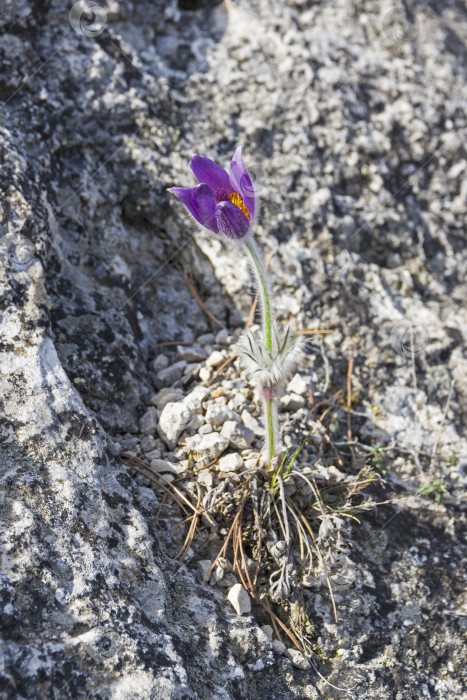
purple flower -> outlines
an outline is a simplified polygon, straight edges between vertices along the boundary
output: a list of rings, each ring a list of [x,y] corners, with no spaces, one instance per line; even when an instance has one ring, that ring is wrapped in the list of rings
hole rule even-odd
[[[230,165],[230,175],[222,168],[207,157],[194,154],[191,159],[190,166],[200,184],[192,188],[173,187],[169,190],[181,200],[195,219],[206,228],[220,235],[233,239],[243,239],[248,233],[255,211],[255,196],[251,180],[242,160],[241,145],[236,150]]]

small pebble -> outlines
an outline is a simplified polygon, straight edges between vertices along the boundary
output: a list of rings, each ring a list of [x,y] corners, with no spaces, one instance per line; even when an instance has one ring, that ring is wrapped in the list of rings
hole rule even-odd
[[[155,472],[162,473],[177,473],[172,463],[166,460],[157,458],[150,461],[151,467]]]
[[[254,440],[254,433],[247,427],[234,421],[228,421],[224,423],[220,435],[227,439],[230,445],[240,450],[248,448]]]
[[[244,409],[241,414],[241,419],[244,425],[252,431],[255,435],[259,437],[264,436],[265,431],[263,427],[259,423],[251,414],[248,410]]]
[[[307,392],[311,385],[311,377],[305,377],[297,372],[287,386],[287,391],[294,393],[301,396],[306,396]]]
[[[198,430],[198,434],[203,435],[210,433],[212,433],[214,430],[213,426],[209,423],[205,423],[205,424],[201,426]]]
[[[239,418],[227,405],[213,403],[208,406],[205,416],[206,421],[210,423],[215,427],[221,427],[225,422],[230,421],[234,421],[238,422]]]
[[[301,652],[297,649],[293,648],[290,648],[285,651],[285,656],[291,660],[293,665],[297,668],[304,670],[310,669],[311,664],[308,658]]]
[[[171,387],[174,383],[180,379],[187,364],[185,360],[181,360],[161,370],[156,374],[155,379],[156,388]]]
[[[197,563],[197,567],[199,579],[202,581],[206,579],[207,577],[212,564],[211,560],[199,560]]]
[[[192,416],[191,412],[183,401],[167,403],[163,409],[160,416],[158,428],[158,433],[170,449],[174,449],[182,432],[189,426]]]
[[[195,413],[202,414],[204,411],[203,406],[203,402],[209,394],[208,388],[200,386],[198,386],[183,398],[183,402],[187,405],[190,410]]]
[[[273,634],[273,630],[272,626],[268,625],[264,625],[260,627],[262,628],[261,629],[269,641],[272,642]]]
[[[215,342],[219,344],[225,344],[229,336],[227,329],[221,329],[217,334],[215,337]]]
[[[230,588],[228,595],[228,599],[236,611],[237,615],[242,615],[251,612],[251,600],[248,594],[244,588],[239,582]]]
[[[206,361],[206,366],[211,368],[215,368],[222,364],[226,359],[223,353],[219,351],[215,350],[209,356]]]
[[[143,452],[148,453],[155,449],[156,447],[156,442],[153,436],[151,435],[145,435],[141,440],[141,448]]]
[[[306,401],[305,397],[299,395],[294,393],[290,393],[281,397],[280,402],[281,407],[286,411],[291,412],[297,411],[305,406]]]
[[[199,433],[191,438],[187,439],[187,447],[193,454],[195,461],[202,464],[206,464],[220,456],[224,450],[228,447],[228,440],[217,432],[212,432],[212,433],[200,435]]]
[[[157,404],[158,413],[160,414],[166,405],[169,403],[177,402],[182,400],[183,396],[180,392],[170,390],[161,398],[159,400]]]
[[[152,370],[157,373],[158,372],[162,369],[166,368],[169,364],[169,360],[167,356],[161,353],[157,355],[152,364]]]
[[[237,452],[233,452],[222,456],[219,460],[218,467],[220,471],[225,472],[234,472],[240,470],[244,465],[242,457]]]
[[[199,371],[199,375],[200,379],[204,382],[208,382],[211,376],[211,372],[209,368],[205,366],[203,366]]]
[[[244,465],[246,469],[252,469],[258,466],[259,462],[258,457],[254,458],[249,458],[244,460]]]
[[[199,472],[197,476],[198,483],[205,487],[206,491],[212,489],[214,484],[214,475],[210,470],[206,469]]]
[[[146,435],[153,435],[157,428],[158,423],[158,419],[157,412],[155,407],[151,406],[141,418],[139,422],[140,432]]]
[[[190,363],[204,360],[207,356],[207,352],[200,344],[194,344],[189,346],[177,346],[177,352],[180,358]]]
[[[155,449],[145,454],[145,459],[149,461],[153,459],[157,459],[161,457],[161,453],[159,449]]]
[[[279,640],[273,640],[272,643],[273,648],[279,653],[282,654],[286,651],[286,647],[284,643]]]
[[[214,342],[214,334],[212,333],[201,334],[197,339],[197,341],[201,346],[205,346],[208,344]]]
[[[245,396],[241,392],[237,392],[233,398],[228,402],[228,406],[233,410],[239,412],[244,409],[248,402]]]
[[[128,438],[123,438],[119,439],[119,445],[120,443],[122,449],[125,450],[130,450],[130,451],[134,449],[138,443],[138,438],[136,437],[130,437]]]

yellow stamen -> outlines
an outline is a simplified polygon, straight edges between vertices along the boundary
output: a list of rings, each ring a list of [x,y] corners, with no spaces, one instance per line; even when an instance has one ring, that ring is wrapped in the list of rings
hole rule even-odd
[[[236,192],[232,192],[229,196],[230,201],[235,205],[240,208],[240,209],[245,215],[249,220],[250,218],[250,214],[240,194]]]

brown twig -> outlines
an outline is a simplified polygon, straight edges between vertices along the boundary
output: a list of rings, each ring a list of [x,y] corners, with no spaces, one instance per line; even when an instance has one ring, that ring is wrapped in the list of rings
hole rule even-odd
[[[200,307],[209,318],[219,326],[222,327],[222,323],[217,319],[213,313],[209,310],[200,297],[196,289],[191,271],[187,272],[185,266],[182,267],[188,289]]]

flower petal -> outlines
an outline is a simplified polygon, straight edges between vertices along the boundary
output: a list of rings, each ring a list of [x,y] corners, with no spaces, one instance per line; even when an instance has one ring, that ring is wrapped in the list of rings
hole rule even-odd
[[[188,209],[192,215],[200,224],[217,233],[218,229],[216,221],[216,203],[212,192],[208,185],[202,183],[193,188],[182,188],[178,187],[172,188],[169,191],[176,195]]]
[[[238,146],[236,150],[230,166],[230,179],[233,189],[241,195],[246,206],[250,214],[250,218],[253,218],[255,210],[255,197],[253,185],[250,177],[243,163],[242,156],[242,147]]]
[[[213,161],[207,157],[194,154],[191,159],[190,166],[192,170],[199,182],[207,184],[215,195],[216,191],[221,189],[226,190],[229,195],[232,190],[232,186],[227,172]]]
[[[217,204],[215,215],[218,233],[232,239],[241,239],[245,237],[250,227],[250,222],[243,212],[235,204],[225,201]]]

